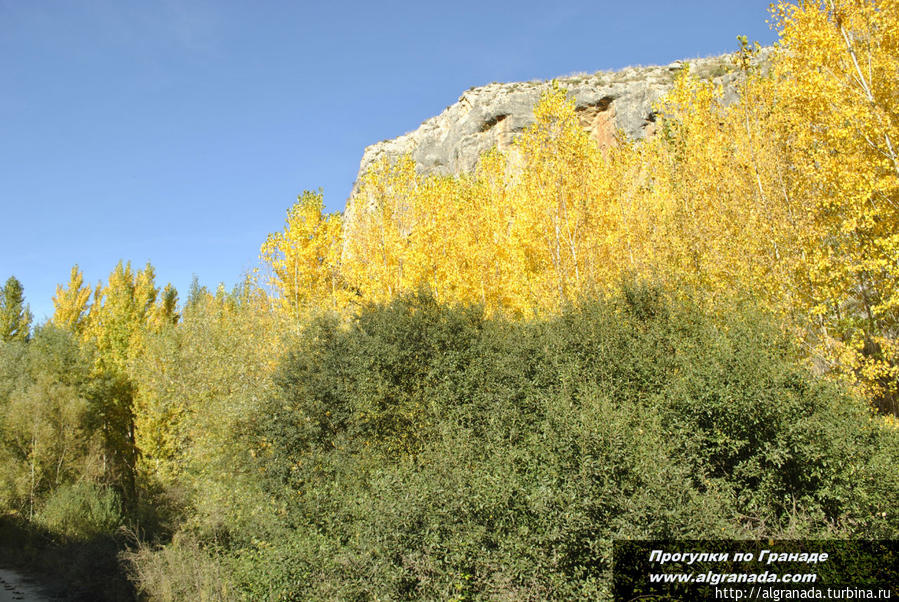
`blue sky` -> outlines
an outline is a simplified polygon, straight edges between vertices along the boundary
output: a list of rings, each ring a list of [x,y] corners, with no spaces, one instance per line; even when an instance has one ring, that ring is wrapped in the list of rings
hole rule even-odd
[[[204,285],[232,284],[258,264],[258,251],[268,232],[281,229],[286,210],[303,190],[322,188],[328,210],[342,210],[365,146],[409,131],[453,102],[470,86],[670,62],[675,59],[712,55],[734,50],[738,33],[767,44],[776,39],[766,22],[768,2],[755,0],[603,2],[568,3],[559,8],[548,2],[332,3],[145,0],[0,0],[0,279],[19,277],[38,322],[50,316],[56,284],[67,280],[70,267],[77,262],[90,283],[105,278],[119,259],[156,266],[158,284],[174,283],[183,298],[194,273]]]

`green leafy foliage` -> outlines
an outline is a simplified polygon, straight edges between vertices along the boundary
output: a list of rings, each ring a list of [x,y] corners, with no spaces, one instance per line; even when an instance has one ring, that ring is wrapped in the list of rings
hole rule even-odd
[[[0,291],[0,341],[26,341],[30,336],[30,330],[32,315],[24,300],[24,290],[21,284],[15,277],[11,276]]]
[[[98,439],[100,434],[93,428],[96,418],[91,398],[91,384],[88,377],[89,364],[70,334],[51,326],[38,329],[30,343],[14,342],[0,343],[0,441],[0,508],[32,516],[53,488],[79,480],[98,481],[103,479],[102,460]]]
[[[227,538],[238,537],[269,519],[260,511],[249,447],[244,434],[260,402],[272,386],[270,375],[281,354],[279,342],[287,321],[273,310],[261,290],[247,282],[230,293],[220,289],[215,295],[196,287],[177,327],[165,328],[146,337],[144,354],[132,363],[134,378],[142,384],[136,398],[137,441],[141,454],[141,476],[147,495],[158,507],[167,506],[204,534]]]
[[[53,532],[75,539],[86,539],[113,532],[122,524],[123,519],[119,497],[111,488],[99,487],[82,481],[61,486],[53,490],[37,517],[37,522]]]
[[[749,307],[738,307],[722,320],[715,320],[651,287],[630,287],[611,302],[594,302],[548,321],[525,323],[483,318],[477,309],[440,306],[427,296],[415,296],[368,308],[347,323],[331,318],[318,319],[302,332],[276,378],[280,391],[262,406],[256,439],[260,467],[283,529],[237,551],[234,566],[237,581],[252,599],[390,598],[461,599],[503,596],[519,599],[563,599],[606,596],[613,538],[672,538],[840,536],[895,537],[897,476],[892,468],[899,453],[897,433],[872,416],[864,403],[814,379],[795,361],[794,352],[775,326]]]

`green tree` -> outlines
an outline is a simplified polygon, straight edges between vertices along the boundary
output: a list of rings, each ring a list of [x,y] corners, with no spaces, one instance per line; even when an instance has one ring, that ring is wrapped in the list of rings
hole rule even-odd
[[[250,276],[228,293],[222,285],[213,293],[195,284],[178,324],[147,333],[144,351],[132,361],[132,377],[137,386],[134,401],[136,445],[140,452],[137,471],[147,499],[155,491],[165,490],[167,497],[191,509],[190,523],[198,532],[238,538],[258,534],[273,519],[263,505],[266,498],[259,491],[257,471],[248,464],[252,458],[246,438],[249,418],[257,414],[260,400],[270,395],[272,385],[270,377],[282,353],[282,338],[290,329],[286,315],[275,308],[272,301]]]
[[[33,316],[24,301],[24,290],[22,284],[12,275],[6,282],[0,294],[0,340],[7,341],[27,341],[30,336],[30,328]]]
[[[0,346],[0,362],[6,366],[0,374],[0,508],[15,510],[32,517],[49,495],[59,488],[78,482],[98,483],[104,478],[97,436],[91,426],[89,391],[89,366],[71,333],[51,324],[37,329],[31,343],[10,342]]]

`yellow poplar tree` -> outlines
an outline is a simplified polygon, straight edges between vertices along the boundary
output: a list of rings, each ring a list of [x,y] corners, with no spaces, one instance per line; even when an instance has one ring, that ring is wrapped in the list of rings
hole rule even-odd
[[[53,323],[62,328],[74,331],[79,331],[84,317],[88,309],[88,302],[91,296],[91,287],[84,284],[82,271],[75,265],[71,270],[69,282],[67,286],[58,285],[53,300],[55,309],[53,317]]]
[[[345,304],[339,279],[342,223],[339,213],[323,214],[324,207],[322,193],[306,191],[289,210],[283,232],[271,233],[261,248],[261,255],[273,272],[271,283],[280,294],[280,299],[285,309],[292,313],[297,314],[312,307],[329,307],[336,310]]]
[[[790,161],[798,176],[792,194],[805,218],[802,245],[803,260],[798,270],[800,305],[811,317],[810,330],[818,356],[859,384],[883,411],[899,412],[899,329],[899,103],[899,1],[829,0],[825,2],[779,3],[773,10],[783,46],[774,66],[791,152]]]
[[[352,224],[346,233],[346,243],[343,249],[343,270],[355,296],[368,301],[385,301],[414,286],[414,274],[410,274],[406,253],[410,243],[409,236],[416,228],[414,207],[419,182],[414,163],[408,156],[392,164],[381,160],[363,175],[357,194],[351,199]]]
[[[536,122],[516,141],[515,148],[521,153],[523,168],[517,178],[512,200],[513,220],[513,248],[517,253],[519,287],[527,291],[535,307],[554,310],[573,302],[589,278],[589,268],[592,251],[588,246],[589,233],[603,226],[595,222],[597,211],[591,211],[589,177],[594,173],[598,150],[578,122],[574,103],[562,88],[555,86],[543,96],[534,111]]]

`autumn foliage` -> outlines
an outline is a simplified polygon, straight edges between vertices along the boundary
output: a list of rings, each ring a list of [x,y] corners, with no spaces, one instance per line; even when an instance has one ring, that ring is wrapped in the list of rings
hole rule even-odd
[[[485,153],[473,172],[451,176],[422,175],[410,157],[375,164],[361,176],[344,213],[326,213],[321,192],[304,192],[260,248],[267,281],[252,272],[231,290],[193,285],[182,302],[172,285],[159,286],[153,266],[119,262],[104,281],[89,285],[77,265],[56,292],[52,319],[35,327],[19,281],[11,277],[0,291],[0,563],[6,541],[21,541],[30,564],[48,556],[65,582],[87,579],[91,599],[221,600],[392,599],[610,599],[611,541],[630,538],[896,538],[899,483],[899,163],[899,0],[778,3],[771,13],[781,41],[765,50],[742,38],[732,64],[739,100],[725,103],[723,90],[683,69],[658,105],[653,135],[600,147],[581,126],[573,100],[554,84],[534,109],[535,122],[508,148]],[[107,568],[90,575],[99,558]]]
[[[489,311],[526,317],[551,314],[610,290],[626,275],[693,287],[711,308],[735,292],[753,297],[785,318],[816,368],[855,383],[884,412],[899,413],[899,181],[897,89],[899,10],[897,2],[780,3],[772,13],[782,39],[763,62],[745,40],[733,64],[741,73],[738,102],[725,106],[721,90],[684,72],[659,106],[660,132],[647,140],[599,148],[579,126],[573,102],[556,86],[535,107],[535,122],[506,153],[494,151],[481,158],[475,173],[449,177],[419,175],[411,159],[378,163],[363,175],[344,215],[321,215],[321,198],[308,192],[290,211],[285,232],[273,234],[262,248],[283,303],[293,311],[322,306],[348,309],[423,288],[442,301],[481,304]]]

